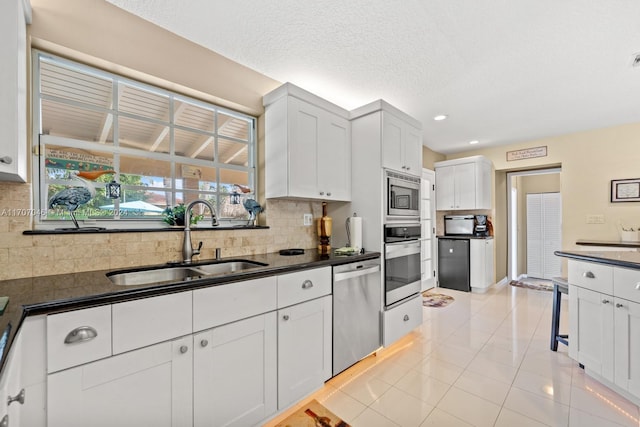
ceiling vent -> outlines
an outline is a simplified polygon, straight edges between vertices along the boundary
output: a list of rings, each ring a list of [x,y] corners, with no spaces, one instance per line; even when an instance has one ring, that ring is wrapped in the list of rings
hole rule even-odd
[[[632,61],[632,67],[640,67],[640,53],[636,54],[635,54]]]

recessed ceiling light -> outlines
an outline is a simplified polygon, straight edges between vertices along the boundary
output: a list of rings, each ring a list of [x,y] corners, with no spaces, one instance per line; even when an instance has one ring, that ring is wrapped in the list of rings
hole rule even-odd
[[[468,142],[470,143],[468,144],[477,144],[480,142],[477,140],[473,140]]]
[[[445,115],[438,115],[433,118],[436,121],[440,121],[444,120],[449,116]]]

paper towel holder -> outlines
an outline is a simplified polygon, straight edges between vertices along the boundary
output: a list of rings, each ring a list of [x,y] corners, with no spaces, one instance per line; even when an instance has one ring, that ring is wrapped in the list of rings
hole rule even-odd
[[[362,241],[362,225],[361,223],[362,219],[358,217],[354,211],[353,216],[346,218],[345,223],[346,230],[348,243],[348,247],[355,248],[361,251]],[[352,222],[356,218],[358,219],[357,224],[357,229],[354,230]]]

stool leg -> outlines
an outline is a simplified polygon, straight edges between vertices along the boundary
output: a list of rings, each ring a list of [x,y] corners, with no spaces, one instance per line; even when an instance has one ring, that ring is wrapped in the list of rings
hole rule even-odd
[[[551,333],[550,349],[553,351],[557,351],[558,344],[557,337],[559,333],[560,307],[561,301],[561,294],[559,290],[557,285],[554,285],[553,296],[552,318]]]

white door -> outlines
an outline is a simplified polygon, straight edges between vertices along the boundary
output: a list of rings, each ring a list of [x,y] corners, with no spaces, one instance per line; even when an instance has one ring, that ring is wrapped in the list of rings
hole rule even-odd
[[[271,312],[205,331],[194,335],[194,427],[214,426],[243,426],[254,425],[277,411],[277,337],[276,312]]]
[[[331,295],[316,299],[278,310],[278,408],[283,409],[320,387],[332,374],[332,300]]]
[[[550,279],[561,274],[561,258],[554,255],[554,251],[561,249],[561,200],[560,193],[536,193],[527,195],[527,277]]]
[[[79,427],[94,426],[98,427],[129,426],[179,427],[192,424],[192,337],[188,336],[169,342],[165,342],[76,367],[49,375],[47,385],[48,407],[47,406],[48,427]]]
[[[421,192],[421,206],[420,210],[421,220],[421,266],[422,288],[423,291],[431,288],[435,286],[435,269],[436,263],[434,262],[435,252],[435,203],[435,172],[427,169],[422,169]]]

